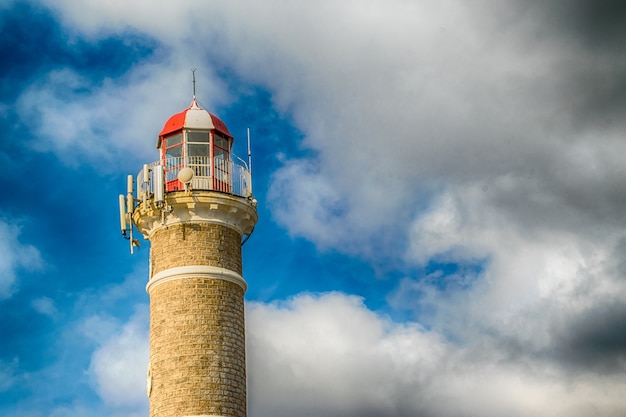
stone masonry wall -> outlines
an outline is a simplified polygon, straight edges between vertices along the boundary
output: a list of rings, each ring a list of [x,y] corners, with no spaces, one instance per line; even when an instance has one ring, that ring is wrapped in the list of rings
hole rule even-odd
[[[246,417],[246,371],[245,358],[244,291],[239,285],[224,280],[200,277],[180,279],[161,283],[150,290],[150,364],[151,374],[150,417],[176,417],[206,415]],[[236,231],[220,225],[206,224],[180,224],[159,230],[151,238],[151,257],[153,274],[172,267],[195,265],[209,265],[227,268],[241,274],[241,237]]]
[[[191,265],[204,265],[222,267],[242,274],[241,247],[241,235],[233,229],[221,225],[209,224],[190,223],[188,224],[179,224],[158,230],[151,238],[151,253],[152,275],[169,268]]]

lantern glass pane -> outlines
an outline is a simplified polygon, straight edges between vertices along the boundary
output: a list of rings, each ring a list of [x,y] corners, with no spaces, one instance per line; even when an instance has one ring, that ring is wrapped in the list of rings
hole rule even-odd
[[[187,131],[187,141],[189,142],[204,143],[208,143],[209,141],[209,133],[207,132]]]

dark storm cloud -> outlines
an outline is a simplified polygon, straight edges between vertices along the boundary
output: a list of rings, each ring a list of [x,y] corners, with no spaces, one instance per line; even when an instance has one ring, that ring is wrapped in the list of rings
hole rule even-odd
[[[620,0],[563,0],[555,2],[541,2],[541,7],[547,8],[549,19],[555,23],[556,29],[561,29],[565,34],[575,36],[582,44],[590,48],[604,50],[608,52],[619,52],[624,53],[624,42],[626,42],[626,3]]]
[[[564,82],[562,86],[565,105],[570,106],[578,128],[591,124],[597,126],[625,126],[626,120],[623,116],[626,112],[626,3],[619,0],[572,0],[574,1],[536,2],[532,6],[537,19],[543,21],[542,30],[538,35],[538,41],[551,37],[559,39],[565,48],[572,48],[561,68],[554,68],[562,73]]]
[[[626,371],[626,301],[620,291],[626,281],[626,262],[622,255],[626,250],[626,240],[622,239],[615,246],[613,257],[617,266],[612,270],[611,286],[616,289],[615,293],[609,293],[599,298],[597,302],[577,313],[566,316],[562,323],[552,325],[552,329],[554,336],[553,348],[549,356],[566,367],[575,370],[586,370],[601,373],[618,373]],[[588,283],[588,287],[579,289],[580,294],[588,291],[590,287],[601,284],[593,280]]]
[[[619,375],[626,371],[626,305],[623,301],[612,299],[603,304],[601,303],[558,321],[553,317],[545,317],[550,323],[550,343],[546,346],[538,348],[527,341],[496,333],[491,334],[494,350],[489,350],[491,355],[496,350],[507,364],[527,364],[532,367],[541,364],[550,366],[557,365],[568,378],[585,373],[600,375]],[[480,353],[474,353],[474,358],[481,358]],[[537,332],[543,332],[541,328],[537,325]]]
[[[618,300],[609,300],[605,303],[601,302],[575,317],[568,319],[563,328],[556,330],[555,344],[553,352],[554,360],[562,363],[567,367],[575,371],[585,370],[601,373],[623,373],[626,369],[626,303]]]
[[[550,67],[550,77],[537,79],[525,88],[532,88],[539,102],[554,101],[551,114],[547,114],[551,121],[546,120],[546,134],[558,134],[566,131],[568,124],[572,135],[583,129],[589,130],[626,127],[626,120],[623,116],[626,112],[626,3],[618,0],[559,0],[555,1],[536,1],[484,2],[485,16],[498,16],[493,24],[487,23],[491,28],[493,37],[489,42],[499,46],[504,38],[512,46],[522,46],[523,50],[532,51],[552,44],[545,61]],[[526,70],[529,75],[536,69],[529,59]],[[493,48],[486,48],[485,53],[490,54]],[[518,39],[515,34],[523,34]]]

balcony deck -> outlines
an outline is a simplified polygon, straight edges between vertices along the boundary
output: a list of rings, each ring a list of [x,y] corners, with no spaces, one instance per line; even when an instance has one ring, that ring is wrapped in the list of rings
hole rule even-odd
[[[201,190],[222,192],[241,197],[248,197],[252,196],[251,174],[247,166],[234,161],[221,158],[213,158],[212,165],[209,157],[188,157],[186,162],[184,157],[168,158],[164,164],[161,160],[148,164],[148,181],[144,182],[144,170],[140,171],[137,177],[138,194],[146,193],[154,195],[153,167],[163,165],[165,192],[184,190],[186,186],[178,180],[178,174],[183,167],[190,167],[194,172],[194,176],[191,182],[191,190]]]

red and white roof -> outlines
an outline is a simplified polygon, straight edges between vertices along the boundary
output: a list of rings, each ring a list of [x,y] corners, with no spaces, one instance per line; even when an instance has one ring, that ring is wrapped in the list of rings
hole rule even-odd
[[[229,137],[232,137],[226,125],[219,118],[200,107],[194,97],[190,107],[181,112],[170,117],[159,134],[159,144],[163,137],[183,129],[215,130]]]

